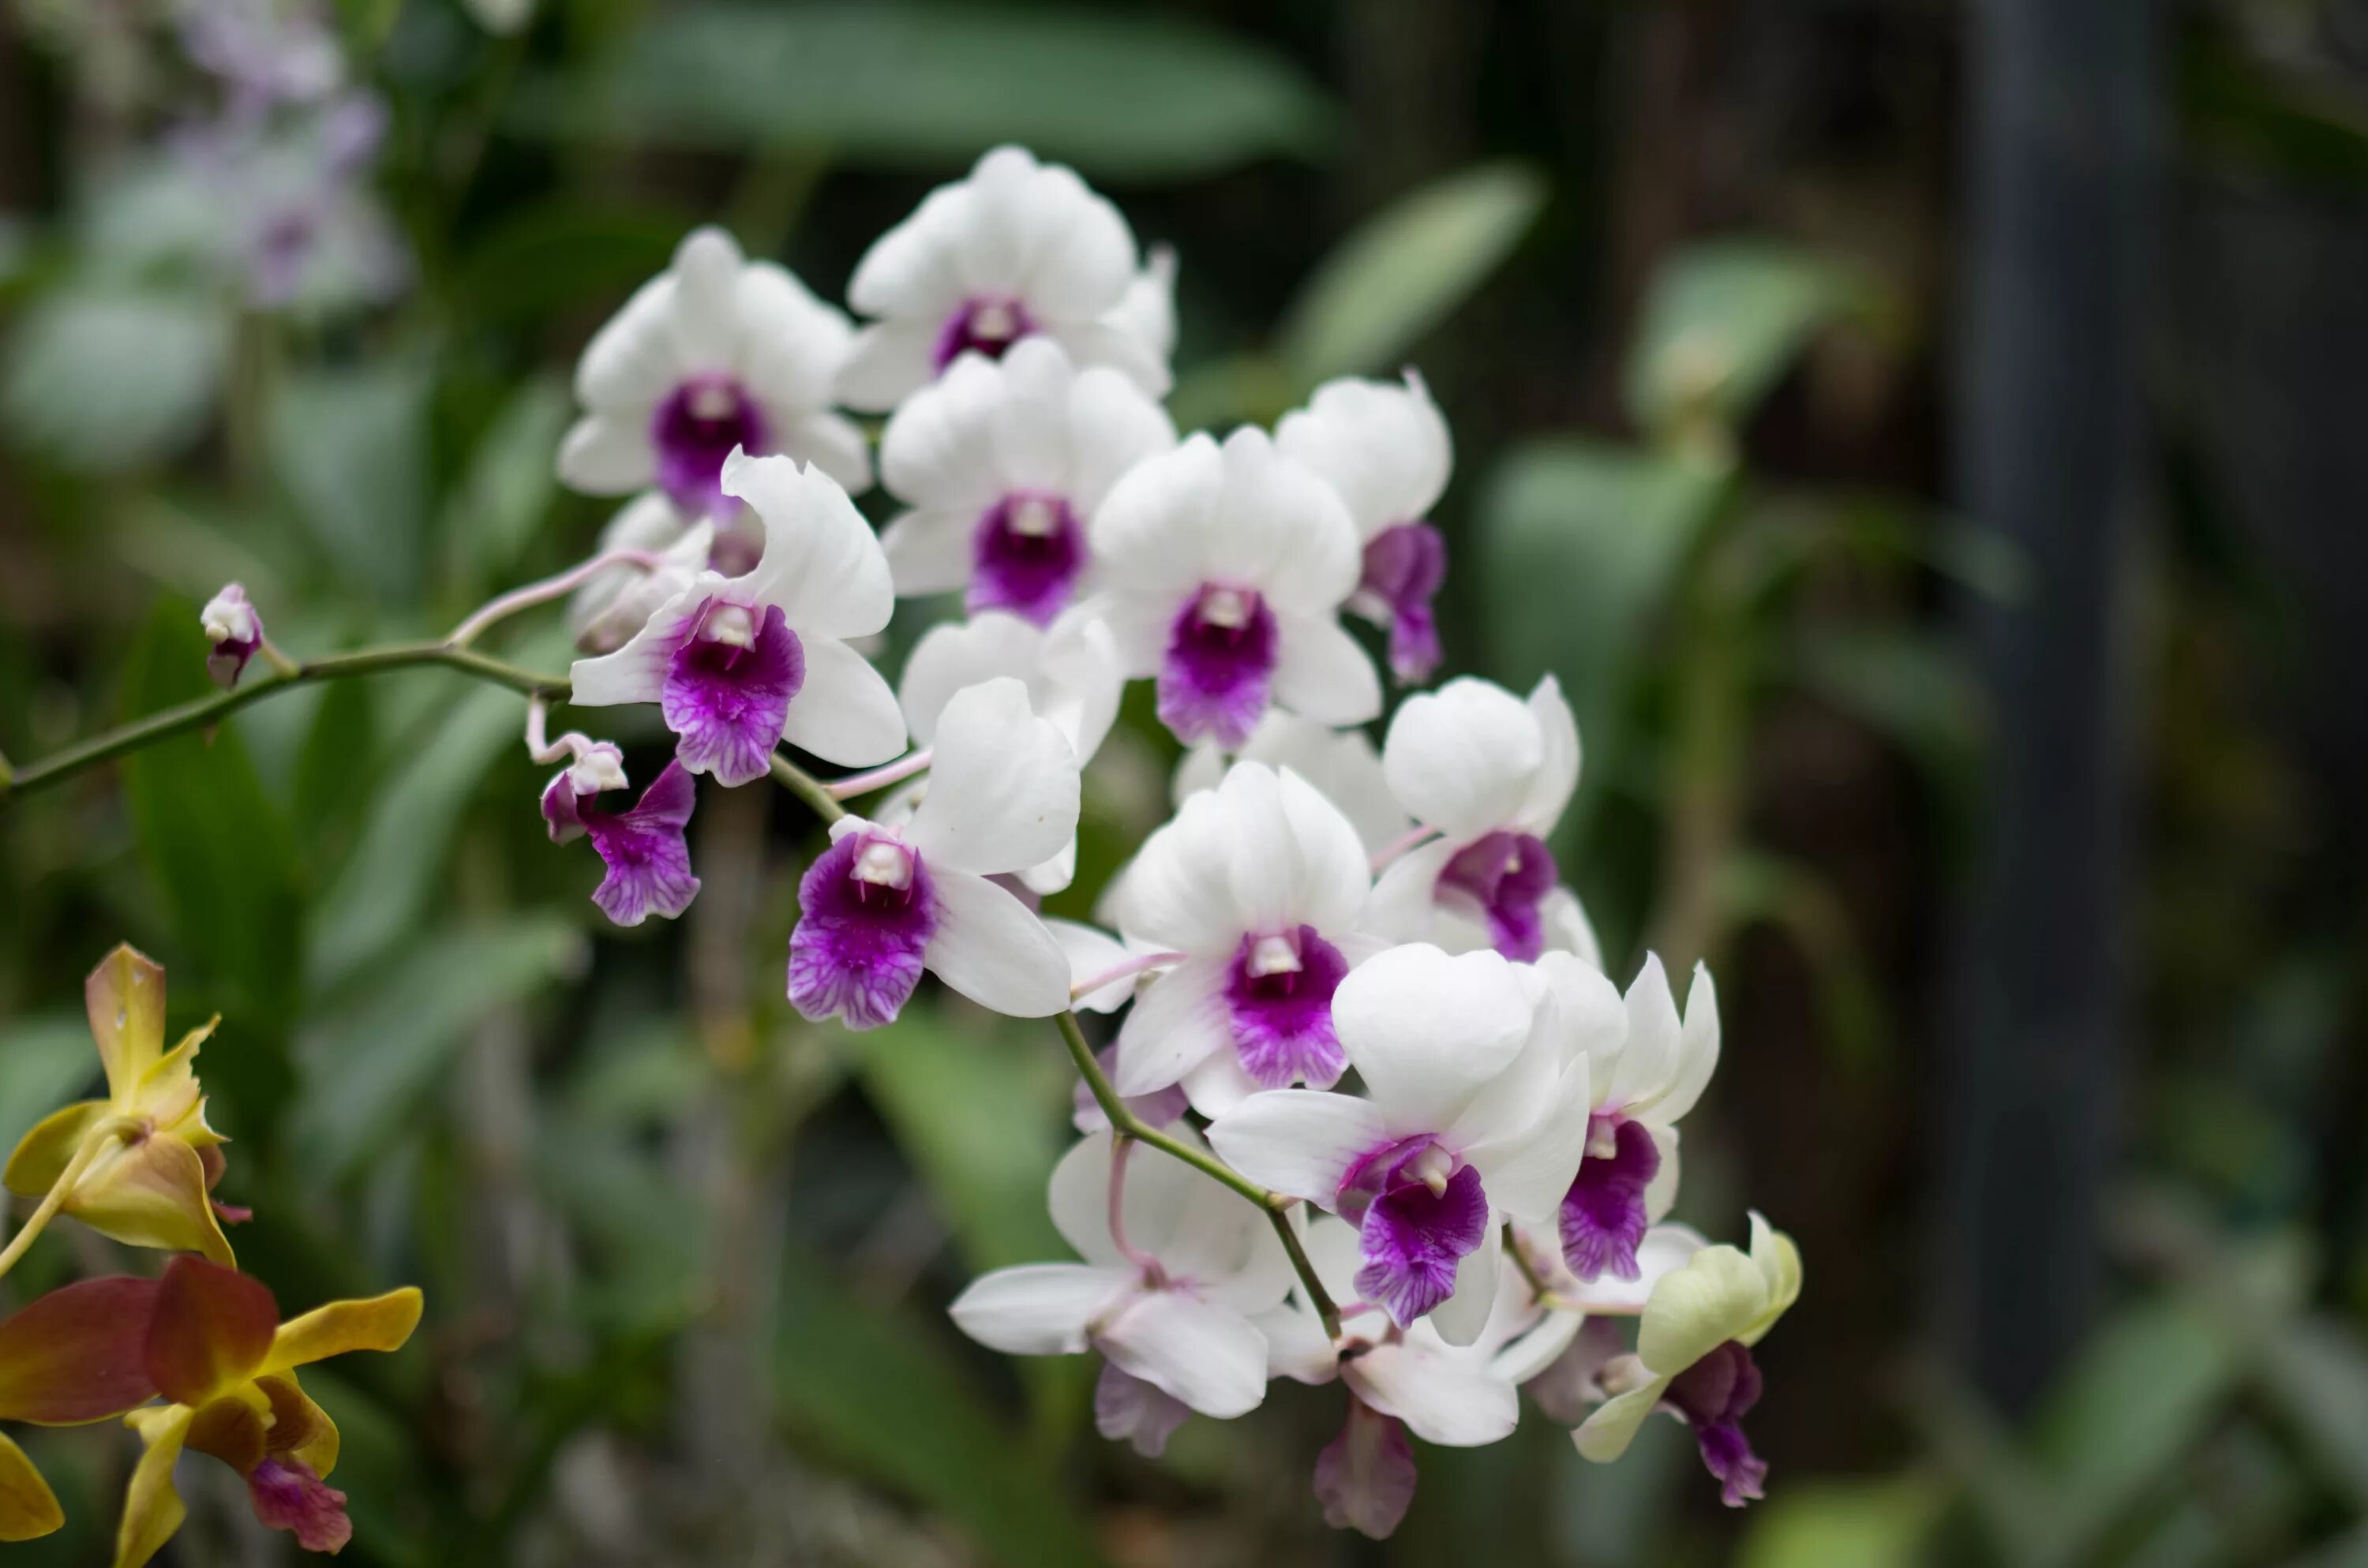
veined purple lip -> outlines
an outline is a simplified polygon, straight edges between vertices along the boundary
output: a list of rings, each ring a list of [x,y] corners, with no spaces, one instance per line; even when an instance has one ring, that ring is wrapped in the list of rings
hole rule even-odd
[[[787,995],[803,1016],[816,1022],[839,1016],[851,1029],[868,1029],[894,1020],[918,983],[924,955],[939,916],[923,857],[891,833],[864,831],[847,834],[814,861],[800,882],[801,919],[791,936]]]
[[[1175,735],[1188,744],[1208,738],[1228,750],[1238,750],[1266,710],[1278,653],[1279,633],[1275,618],[1257,590],[1210,583],[1196,592],[1172,622],[1168,645],[1156,683],[1158,715]]]
[[[976,352],[996,360],[1014,344],[1037,330],[1035,320],[1019,299],[1008,297],[978,297],[964,301],[942,325],[932,352],[933,367],[939,373],[963,352]]]
[[[1404,683],[1420,683],[1437,667],[1442,653],[1431,604],[1443,582],[1446,566],[1445,543],[1438,529],[1425,521],[1395,524],[1379,532],[1364,548],[1362,578],[1349,603],[1351,608],[1389,631],[1392,672]]]
[[[651,437],[656,451],[658,482],[683,512],[722,519],[738,504],[721,492],[723,464],[736,447],[756,454],[768,450],[768,431],[760,408],[734,378],[711,373],[693,377],[677,386],[652,415]]]
[[[1050,492],[1017,491],[1002,498],[982,514],[973,536],[973,571],[966,597],[966,608],[973,614],[985,609],[1006,609],[1042,625],[1049,624],[1069,599],[1087,560],[1084,530],[1065,497]]]
[[[677,738],[677,756],[692,771],[709,771],[729,787],[764,777],[791,703],[803,686],[803,648],[778,606],[753,607],[711,597],[689,617],[668,664],[660,696],[662,716]]]
[[[1405,1328],[1452,1295],[1458,1264],[1485,1242],[1489,1207],[1478,1172],[1428,1134],[1417,1134],[1370,1152],[1350,1169],[1336,1197],[1335,1210],[1358,1224],[1363,1263],[1354,1279],[1360,1297],[1383,1308],[1395,1324]]]
[[[1662,1157],[1648,1128],[1617,1117],[1595,1117],[1587,1155],[1560,1206],[1557,1227],[1565,1258],[1576,1277],[1588,1282],[1605,1274],[1628,1281],[1641,1278],[1637,1252],[1649,1225],[1646,1193],[1659,1168]]]
[[[1282,1087],[1301,1079],[1315,1088],[1330,1088],[1343,1074],[1347,1062],[1331,1022],[1331,1000],[1349,967],[1341,951],[1304,923],[1280,934],[1243,937],[1228,974],[1225,994],[1237,1057],[1246,1073],[1263,1088]]]

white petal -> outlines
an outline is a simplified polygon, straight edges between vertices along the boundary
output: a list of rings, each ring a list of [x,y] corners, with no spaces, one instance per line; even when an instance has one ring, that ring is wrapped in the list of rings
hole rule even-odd
[[[1502,687],[1477,678],[1459,677],[1437,690],[1407,698],[1392,721],[1383,747],[1383,767],[1397,800],[1417,819],[1456,839],[1469,839],[1514,822],[1545,759],[1545,741],[1531,710]]]
[[[1286,863],[1292,878],[1285,911],[1289,916],[1311,925],[1336,941],[1352,926],[1371,889],[1370,863],[1356,830],[1340,810],[1295,772],[1285,770],[1279,776],[1278,801],[1288,829],[1291,853]]]
[[[1391,1141],[1394,1130],[1378,1107],[1356,1096],[1305,1089],[1281,1089],[1258,1093],[1210,1125],[1207,1137],[1218,1154],[1245,1176],[1271,1189],[1323,1206],[1337,1202],[1339,1186],[1351,1165],[1362,1155]]]
[[[591,495],[623,494],[651,484],[655,476],[655,456],[644,421],[631,416],[591,414],[577,420],[565,434],[557,460],[557,472],[563,483]]]
[[[768,260],[741,267],[734,285],[738,368],[745,382],[774,415],[801,418],[826,409],[833,401],[837,375],[852,341],[854,329],[843,313],[820,301],[791,271]]]
[[[1118,370],[1095,365],[1079,372],[1066,393],[1072,504],[1089,517],[1099,506],[1120,476],[1138,462],[1173,449],[1178,439],[1171,418],[1162,406]]]
[[[848,286],[848,300],[856,310],[869,315],[935,320],[951,310],[962,299],[962,285],[954,269],[950,233],[966,205],[965,186],[956,182],[934,188],[910,216],[878,237],[859,261]]]
[[[1286,1377],[1302,1383],[1318,1385],[1330,1381],[1338,1375],[1337,1353],[1315,1314],[1295,1305],[1284,1305],[1252,1319],[1268,1343],[1268,1377]]]
[[[737,283],[744,265],[742,252],[729,234],[715,226],[702,226],[687,235],[677,250],[671,266],[676,283],[673,305],[673,323],[678,357],[688,368],[720,370],[731,364],[739,332],[736,306]]]
[[[1093,1340],[1111,1363],[1162,1390],[1204,1415],[1224,1419],[1246,1414],[1261,1403],[1267,1385],[1267,1345],[1258,1331],[1244,1315],[1178,1290],[1146,1291],[1097,1328]]]
[[[1650,1108],[1651,1119],[1664,1124],[1676,1121],[1692,1108],[1713,1074],[1719,1056],[1721,1038],[1714,984],[1706,965],[1698,962],[1689,994],[1670,1081]]]
[[[893,494],[913,506],[970,513],[973,517],[1014,486],[996,443],[997,421],[1010,396],[1001,368],[983,357],[965,354],[955,361],[937,381],[907,397],[889,421],[881,437],[882,481]]]
[[[1650,1130],[1659,1160],[1656,1174],[1647,1185],[1644,1198],[1644,1204],[1648,1222],[1657,1222],[1665,1219],[1674,1206],[1681,1175],[1680,1131],[1676,1127],[1657,1127]]]
[[[1127,962],[1133,955],[1114,937],[1082,923],[1048,917],[1042,921],[1069,960],[1072,988]],[[1076,1010],[1111,1013],[1134,996],[1138,977],[1132,973],[1076,999],[1072,1006]]]
[[[1575,1311],[1546,1311],[1531,1328],[1518,1336],[1490,1358],[1487,1368],[1493,1375],[1518,1387],[1542,1372],[1567,1348],[1584,1324],[1584,1315]]]
[[[885,627],[894,610],[894,594],[887,562],[871,529],[840,486],[813,467],[802,468],[788,457],[734,454],[723,466],[722,491],[747,502],[764,522],[765,544],[760,562],[734,586],[751,599],[781,607],[792,631],[839,639],[871,635]]]
[[[1543,954],[1530,968],[1553,998],[1552,1022],[1565,1062],[1583,1055],[1588,1059],[1599,1092],[1609,1091],[1624,1045],[1628,1014],[1618,990],[1600,970],[1574,954],[1551,950]]]
[[[1552,1219],[1578,1172],[1589,1131],[1588,1062],[1583,1055],[1565,1068],[1545,1104],[1534,1108],[1531,1122],[1514,1132],[1464,1146],[1463,1155],[1481,1171],[1490,1202],[1518,1220],[1543,1223]]]
[[[683,374],[671,327],[676,283],[671,274],[663,274],[641,286],[623,306],[589,341],[578,367],[574,388],[578,402],[593,411],[643,417],[674,389]]]
[[[1381,686],[1372,661],[1333,615],[1277,612],[1279,642],[1271,690],[1276,701],[1294,713],[1334,726],[1360,724],[1377,716],[1381,709]]]
[[[1363,539],[1369,540],[1387,527],[1424,519],[1444,491],[1452,460],[1449,429],[1417,375],[1409,370],[1404,384],[1344,378],[1317,387],[1308,408],[1287,415],[1277,428],[1277,445],[1287,454],[1310,467],[1340,493]]]
[[[1395,943],[1431,942],[1446,947],[1438,937],[1438,908],[1434,897],[1439,876],[1462,845],[1452,839],[1438,839],[1407,852],[1392,861],[1376,879],[1360,923],[1363,928]]]
[[[1173,352],[1177,336],[1175,293],[1178,256],[1171,245],[1153,244],[1144,262],[1116,307],[1102,318],[1104,324],[1134,336],[1163,359]]]
[[[1037,1264],[1000,1269],[974,1280],[950,1306],[950,1316],[968,1336],[994,1350],[1011,1355],[1081,1354],[1087,1346],[1086,1332],[1088,1322],[1133,1285],[1133,1270],[1069,1264]]]
[[[1191,1109],[1211,1119],[1230,1112],[1252,1095],[1260,1092],[1260,1086],[1241,1065],[1236,1053],[1228,1049],[1211,1052],[1179,1080]]]
[[[1062,727],[1082,766],[1094,757],[1115,722],[1124,684],[1114,638],[1106,622],[1088,619],[1056,622],[1039,643],[1039,677],[1030,683],[1044,715]]]
[[[1313,614],[1330,610],[1345,600],[1357,584],[1362,558],[1352,523],[1338,495],[1311,472],[1277,452],[1265,431],[1244,426],[1227,437],[1222,447],[1223,498],[1209,521],[1204,562],[1212,577],[1258,588],[1277,609]]]
[[[1474,1346],[1490,1319],[1501,1281],[1502,1268],[1501,1218],[1494,1209],[1480,1247],[1459,1260],[1453,1292],[1427,1315],[1431,1326],[1445,1343],[1458,1347]]]
[[[1296,771],[1347,816],[1370,852],[1399,838],[1410,824],[1392,794],[1377,751],[1362,730],[1342,729],[1291,712],[1272,709],[1260,722],[1242,749],[1241,757]]]
[[[1410,1131],[1444,1131],[1520,1052],[1532,1029],[1534,1009],[1512,965],[1493,951],[1451,957],[1427,945],[1409,945],[1390,949],[1354,971],[1341,983],[1334,998],[1334,1020],[1343,1049],[1390,1119]]]
[[[1014,1017],[1045,1017],[1061,1012],[1068,1006],[1069,966],[1061,948],[1035,914],[1009,892],[980,876],[949,869],[932,870],[933,889],[939,908],[939,923],[924,955],[925,965],[952,989],[992,1010]]]
[[[788,706],[781,736],[792,745],[841,767],[870,767],[893,760],[905,749],[905,733],[902,713],[883,677],[863,656],[843,642],[822,635],[801,638],[805,680]]]
[[[1083,1259],[1099,1267],[1133,1270],[1110,1233],[1108,1221],[1108,1187],[1113,1142],[1108,1131],[1086,1135],[1069,1148],[1056,1163],[1046,1186],[1049,1217],[1063,1238]]]
[[[1178,950],[1208,958],[1229,957],[1248,927],[1235,904],[1231,869],[1235,818],[1212,792],[1188,798],[1172,819],[1151,834],[1128,870],[1120,915],[1121,932],[1129,941],[1155,950]]]
[[[908,597],[958,591],[966,585],[973,565],[973,538],[979,519],[974,513],[917,510],[902,513],[886,525],[880,537],[897,596]]]
[[[897,691],[915,740],[924,744],[933,742],[940,715],[957,692],[970,686],[999,676],[1026,680],[1037,671],[1045,634],[1023,618],[989,609],[964,622],[942,622],[928,630],[908,655]]]
[[[1142,460],[1120,477],[1093,516],[1089,535],[1093,556],[1109,583],[1121,589],[1172,597],[1196,587],[1211,575],[1210,539],[1226,487],[1226,464],[1212,438],[1196,432],[1173,449]]]
[[[1426,1441],[1448,1447],[1484,1447],[1509,1436],[1518,1425],[1519,1404],[1514,1385],[1491,1374],[1481,1362],[1405,1344],[1378,1346],[1342,1365],[1341,1377],[1370,1407],[1397,1418]]]
[[[1213,1051],[1230,1049],[1230,1031],[1219,994],[1226,971],[1221,961],[1201,957],[1178,965],[1141,987],[1134,1008],[1121,1028],[1113,1079],[1121,1094],[1131,1096],[1149,1094],[1174,1084]]]
[[[1111,369],[1148,397],[1164,398],[1172,388],[1173,379],[1165,355],[1130,324],[1112,312],[1089,322],[1062,321],[1048,324],[1045,333],[1058,340],[1074,362],[1083,366]]]
[[[1037,245],[1023,283],[1028,302],[1052,320],[1067,321],[1098,316],[1117,307],[1133,278],[1137,257],[1133,237],[1114,205],[1090,191],[1072,170],[1054,165],[1036,172],[1030,214],[1051,231]]]
[[[914,323],[897,320],[874,324],[858,330],[839,371],[837,396],[843,404],[861,412],[883,413],[894,408],[908,393],[928,383],[933,375],[932,354],[939,325],[934,322]]]
[[[1602,966],[1601,948],[1591,923],[1576,894],[1567,886],[1559,886],[1550,891],[1541,902],[1540,910],[1544,942],[1550,949],[1566,952],[1600,970]]]
[[[1542,744],[1542,759],[1515,820],[1517,825],[1542,836],[1551,833],[1567,805],[1579,779],[1583,750],[1574,716],[1554,676],[1543,676],[1524,704],[1536,723]]]
[[[986,875],[1017,871],[1057,855],[1076,833],[1079,809],[1079,769],[1068,743],[1056,725],[1033,714],[1025,685],[1011,676],[996,676],[962,688],[947,702],[936,723],[930,786],[906,835],[930,864]]]
[[[1638,974],[1624,996],[1629,1027],[1610,1086],[1600,1091],[1606,1108],[1652,1104],[1662,1096],[1675,1074],[1683,1028],[1658,955],[1648,952]]]
[[[781,451],[813,466],[844,488],[851,495],[864,492],[873,482],[869,447],[860,427],[840,415],[823,413],[805,415],[787,424],[780,434]]]
[[[625,644],[608,655],[575,661],[571,667],[569,704],[574,707],[599,707],[658,701],[670,662],[686,631],[683,623],[689,611],[723,584],[713,574],[702,574],[689,587],[659,608]]]

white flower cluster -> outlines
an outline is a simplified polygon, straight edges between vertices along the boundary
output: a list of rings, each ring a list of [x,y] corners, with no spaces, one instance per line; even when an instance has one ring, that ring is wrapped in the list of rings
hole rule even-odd
[[[1507,1437],[1525,1382],[1591,1459],[1611,1458],[1656,1407],[1687,1419],[1731,1503],[1758,1495],[1763,1470],[1738,1425],[1760,1388],[1750,1349],[1799,1290],[1797,1254],[1756,1215],[1748,1253],[1664,1223],[1678,1186],[1678,1125],[1710,1079],[1720,1040],[1711,981],[1698,971],[1682,1014],[1656,960],[1621,994],[1548,846],[1581,771],[1574,718],[1551,676],[1524,697],[1468,678],[1405,699],[1378,751],[1358,728],[1383,712],[1382,679],[1343,612],[1380,624],[1395,676],[1418,683],[1440,660],[1431,608],[1446,553],[1427,516],[1449,483],[1451,438],[1421,380],[1331,382],[1276,427],[1179,437],[1166,411],[1174,267],[1071,171],[1002,147],[878,240],[848,290],[860,326],[780,268],[701,229],[589,344],[559,472],[579,490],[628,495],[578,593],[575,707],[655,702],[677,741],[674,761],[636,806],[610,812],[597,799],[625,781],[615,747],[572,734],[537,753],[567,763],[543,797],[553,837],[590,836],[609,869],[597,900],[620,924],[679,913],[698,890],[683,836],[700,773],[734,787],[781,769],[781,744],[865,773],[827,787],[836,799],[888,790],[866,815],[840,814],[801,885],[787,992],[801,1013],[865,1029],[895,1019],[927,970],[976,1003],[1018,1017],[1125,1010],[1105,1071],[1070,1037],[1095,1090],[1050,1189],[1053,1218],[1083,1261],[1003,1270],[973,1283],[952,1313],[973,1337],[1011,1354],[1099,1353],[1099,1426],[1155,1454],[1188,1412],[1240,1416],[1277,1377],[1346,1385],[1348,1422],[1316,1462],[1315,1486],[1332,1522],[1385,1535],[1412,1496],[1416,1437],[1466,1447]],[[1187,745],[1175,811],[1101,896],[1100,928],[1040,918],[1034,901],[1073,879],[1080,781],[1133,677],[1155,681],[1158,718]],[[928,631],[893,690],[862,651],[902,597],[959,593],[967,619]],[[850,499],[875,477],[865,433],[841,408],[884,413],[876,472],[899,508],[877,535]]]

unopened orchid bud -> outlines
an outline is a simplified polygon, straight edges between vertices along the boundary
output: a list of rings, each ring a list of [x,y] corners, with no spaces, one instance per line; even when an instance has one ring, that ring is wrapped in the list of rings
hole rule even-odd
[[[207,661],[208,673],[216,685],[227,690],[233,687],[246,665],[262,645],[265,630],[259,615],[240,584],[228,584],[208,602],[201,611],[200,624],[211,646]]]

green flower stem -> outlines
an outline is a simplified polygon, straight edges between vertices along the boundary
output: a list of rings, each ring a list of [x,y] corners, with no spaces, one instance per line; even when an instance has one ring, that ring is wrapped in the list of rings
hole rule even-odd
[[[791,763],[778,751],[771,756],[769,766],[772,778],[811,809],[825,826],[848,814],[826,786]]]
[[[1074,1062],[1117,1135],[1152,1147],[1199,1170],[1267,1211],[1311,1305],[1315,1309],[1329,1338],[1338,1339],[1339,1312],[1319,1279],[1289,1221],[1288,1210],[1295,1200],[1269,1190],[1247,1179],[1220,1160],[1149,1126],[1131,1111],[1102,1072],[1073,1011],[1064,1010],[1054,1018]]]
[[[89,1130],[40,1204],[0,1253],[0,1277],[4,1277],[17,1263],[63,1206],[85,1172],[109,1142],[121,1141],[141,1131],[141,1123],[131,1118],[110,1117]]]
[[[540,675],[445,642],[424,642],[368,649],[295,663],[292,672],[246,683],[228,691],[186,702],[125,724],[0,778],[0,801],[51,785],[96,765],[167,740],[189,730],[212,726],[245,707],[305,683],[370,676],[414,666],[441,665],[533,696],[564,699],[570,688],[566,677]]]

